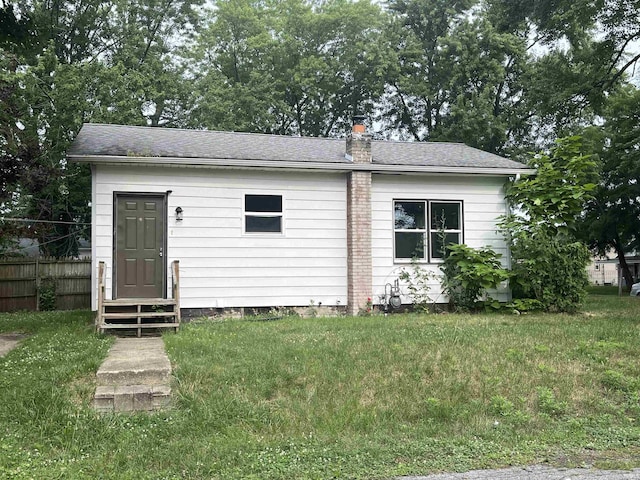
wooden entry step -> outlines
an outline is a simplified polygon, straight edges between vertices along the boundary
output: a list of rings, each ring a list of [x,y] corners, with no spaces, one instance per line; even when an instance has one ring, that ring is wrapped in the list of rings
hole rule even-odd
[[[174,299],[152,298],[121,298],[123,299],[108,300],[104,300],[104,304],[111,306],[124,306],[147,305],[156,305],[160,306],[165,305],[175,305],[176,301]]]
[[[181,322],[180,313],[179,280],[178,261],[173,261],[172,266],[172,290],[173,298],[168,299],[162,298],[136,298],[104,299],[104,263],[100,261],[98,275],[99,282],[98,289],[98,309],[96,317],[96,330],[102,334],[109,330],[118,332],[122,334],[135,333],[137,337],[141,337],[143,332],[156,332],[160,330],[170,328],[177,332]]]
[[[170,328],[178,330],[180,323],[178,307],[173,299],[120,299],[116,300],[104,300],[101,309],[99,331],[115,330],[126,333],[134,332],[140,338],[143,330],[147,331]]]

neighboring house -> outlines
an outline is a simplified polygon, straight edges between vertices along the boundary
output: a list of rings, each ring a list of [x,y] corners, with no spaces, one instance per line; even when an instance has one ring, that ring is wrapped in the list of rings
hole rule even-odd
[[[587,272],[591,285],[612,285],[617,286],[621,280],[623,285],[626,287],[624,277],[620,278],[618,255],[613,251],[608,251],[605,255],[592,258],[591,262],[587,267]],[[633,252],[624,256],[634,279],[640,278],[640,257]]]
[[[27,238],[20,238],[15,240],[15,246],[7,248],[2,254],[6,257],[27,257],[34,258],[40,256],[39,247],[39,243],[37,239]]]
[[[3,254],[5,257],[20,256],[33,258],[41,256],[38,239],[25,238],[21,238],[16,241],[16,246],[12,248],[7,249]],[[78,255],[74,258],[87,258],[91,256],[91,245],[89,241],[80,237],[78,240]]]
[[[92,164],[92,261],[106,264],[106,298],[149,297],[167,298],[171,278],[168,264],[179,259],[181,308],[196,315],[212,308],[307,306],[347,307],[348,313],[356,313],[371,301],[378,305],[386,287],[415,256],[426,269],[439,273],[440,252],[437,230],[443,227],[450,242],[463,242],[473,247],[490,246],[508,260],[507,246],[496,230],[496,219],[508,210],[503,191],[507,178],[530,172],[522,164],[460,144],[374,141],[358,120],[346,140],[92,124],[85,124],[68,152],[68,160]],[[436,280],[431,289],[431,297],[445,303]],[[505,301],[510,293],[504,288],[499,297]],[[92,308],[96,309],[95,277]]]

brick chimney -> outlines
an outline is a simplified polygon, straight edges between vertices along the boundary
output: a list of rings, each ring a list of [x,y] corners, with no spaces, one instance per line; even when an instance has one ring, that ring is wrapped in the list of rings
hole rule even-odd
[[[348,174],[347,181],[347,236],[348,314],[355,315],[367,308],[367,300],[372,297],[371,213],[371,171],[353,171]],[[371,135],[367,133],[364,123],[365,116],[354,116],[352,132],[347,137],[345,158],[355,164],[368,164],[372,163],[371,146]]]
[[[350,161],[357,164],[371,163],[371,135],[366,132],[366,128],[364,124],[365,117],[360,115],[353,116],[353,123],[352,132],[347,136],[346,145],[346,153],[345,158]]]

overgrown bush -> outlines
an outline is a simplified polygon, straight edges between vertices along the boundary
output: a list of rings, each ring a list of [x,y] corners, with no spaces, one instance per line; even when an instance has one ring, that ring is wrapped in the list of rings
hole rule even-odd
[[[583,244],[560,235],[552,236],[545,232],[538,232],[530,237],[521,237],[512,246],[512,267],[513,277],[512,286],[514,298],[534,299],[538,301],[543,309],[550,311],[567,312],[574,312],[579,309],[585,298],[588,279],[586,270],[590,257],[587,247]]]
[[[442,282],[443,288],[449,299],[450,304],[457,310],[477,310],[486,303],[494,300],[486,294],[488,289],[496,288],[498,284],[509,278],[509,272],[503,268],[499,259],[501,255],[486,247],[475,249],[463,244],[446,246],[446,254],[441,269],[444,275]]]
[[[558,139],[554,148],[547,154],[536,155],[528,164],[537,170],[536,175],[518,179],[508,187],[506,198],[515,207],[513,213],[502,218],[500,227],[510,245],[512,257],[512,287],[515,298],[537,300],[546,311],[573,312],[579,309],[586,295],[587,278],[586,269],[589,259],[589,254],[586,246],[576,241],[574,236],[576,220],[581,213],[585,202],[591,198],[598,179],[597,164],[592,155],[584,155],[580,136]]]

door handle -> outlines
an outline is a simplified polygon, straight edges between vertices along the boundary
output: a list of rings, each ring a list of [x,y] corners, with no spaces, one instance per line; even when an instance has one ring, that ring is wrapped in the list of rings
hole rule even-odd
[[[163,257],[163,248],[161,247],[159,251],[159,257]]]

